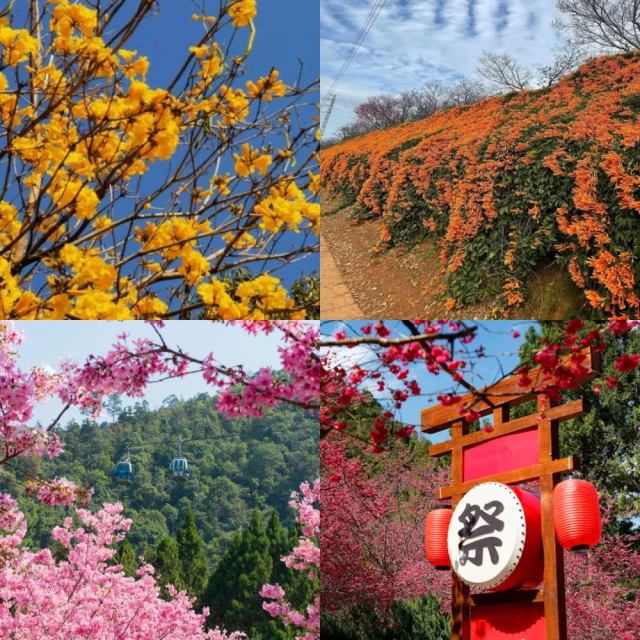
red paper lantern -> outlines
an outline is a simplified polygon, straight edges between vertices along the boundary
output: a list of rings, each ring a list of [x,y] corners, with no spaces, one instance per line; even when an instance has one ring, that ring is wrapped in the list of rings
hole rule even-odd
[[[598,495],[594,486],[585,480],[574,478],[561,481],[555,488],[553,495],[553,515],[556,537],[564,548],[575,551],[583,551],[599,542],[601,535],[601,522]]]
[[[452,511],[450,506],[445,506],[429,512],[425,521],[425,538],[424,547],[427,560],[438,570],[447,570],[451,567],[451,563],[448,553],[447,544],[448,530],[452,515]]]

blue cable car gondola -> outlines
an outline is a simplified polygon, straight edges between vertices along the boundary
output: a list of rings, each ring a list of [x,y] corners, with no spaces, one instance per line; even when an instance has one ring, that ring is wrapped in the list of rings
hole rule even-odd
[[[179,440],[179,457],[172,460],[169,466],[170,472],[171,470],[175,482],[186,482],[189,478],[188,464],[186,459],[182,455],[181,449],[182,439],[181,437]]]
[[[127,458],[117,463],[114,469],[113,474],[116,481],[121,485],[130,486],[134,479],[134,473],[132,465],[129,458],[129,447],[127,444]]]
[[[169,468],[172,472],[173,477],[174,481],[179,482],[185,482],[189,477],[188,464],[186,458],[176,458],[171,461]]]
[[[123,461],[118,462],[115,468],[113,473],[114,477],[119,484],[129,486],[132,484],[134,477],[134,472],[131,463],[128,459]]]

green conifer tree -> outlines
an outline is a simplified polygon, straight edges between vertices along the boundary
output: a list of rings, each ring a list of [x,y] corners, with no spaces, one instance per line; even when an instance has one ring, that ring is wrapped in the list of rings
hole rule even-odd
[[[182,580],[189,595],[200,599],[207,585],[208,569],[204,542],[197,529],[193,513],[189,510],[182,528],[178,530],[177,535],[178,553],[182,570]]]
[[[284,587],[284,583],[288,581],[289,577],[289,570],[281,558],[289,553],[291,548],[287,531],[282,525],[277,510],[273,509],[266,527],[266,534],[270,544],[270,554],[272,561],[272,565],[271,582],[279,584]]]
[[[122,565],[125,575],[129,577],[135,576],[135,572],[137,567],[137,563],[134,550],[127,538],[124,538],[120,544],[116,553],[115,560],[117,563]]]
[[[282,527],[277,511],[273,510],[267,526],[267,534],[270,541],[270,553],[273,564],[272,572],[269,584],[279,584],[287,594],[287,599],[297,610],[304,611],[313,599],[314,590],[317,580],[311,580],[306,572],[301,572],[286,566],[282,559],[285,556],[289,555],[292,549],[297,546],[301,532],[299,525],[294,526],[289,534],[286,528]]]
[[[212,576],[202,601],[203,605],[211,609],[209,620],[210,627],[220,626],[245,632],[252,637],[259,635],[277,640],[281,637],[288,637],[272,633],[271,617],[262,609],[262,599],[259,593],[263,585],[270,581],[273,565],[270,550],[270,543],[258,510],[254,510],[249,526],[241,536],[237,535]],[[277,630],[273,625],[273,632]]]
[[[161,597],[168,600],[170,597],[166,586],[170,584],[174,586],[178,591],[185,589],[185,586],[182,574],[182,566],[179,553],[179,546],[175,539],[169,536],[164,536],[158,545],[153,563],[156,570],[156,581],[161,587]]]

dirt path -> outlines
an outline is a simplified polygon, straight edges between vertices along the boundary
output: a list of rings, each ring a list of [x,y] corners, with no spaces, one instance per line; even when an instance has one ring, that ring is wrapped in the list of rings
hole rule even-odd
[[[349,208],[333,213],[337,208],[336,200],[323,193],[322,208],[330,214],[322,217],[321,262],[322,318],[341,319],[383,318],[388,319],[461,317],[467,319],[488,319],[503,316],[494,299],[489,298],[479,303],[448,311],[445,306],[445,280],[438,257],[438,250],[434,243],[427,241],[408,249],[393,249],[383,254],[372,254],[371,250],[379,240],[381,221],[377,219],[355,225],[348,220]],[[532,276],[526,303],[522,307],[512,310],[508,317],[515,319],[564,319],[573,311],[579,311],[584,301],[582,293],[571,281],[565,269],[553,265],[541,269]],[[361,315],[341,315],[346,312],[353,314],[353,309],[345,304],[344,309],[335,306],[332,288],[343,286],[353,297]],[[325,287],[328,292],[325,303]]]

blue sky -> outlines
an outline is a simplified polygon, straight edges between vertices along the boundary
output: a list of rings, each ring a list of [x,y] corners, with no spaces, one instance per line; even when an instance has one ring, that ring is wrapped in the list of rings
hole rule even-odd
[[[253,79],[268,74],[272,66],[278,68],[285,82],[292,83],[299,71],[297,57],[305,62],[305,78],[309,83],[319,76],[319,49],[317,36],[319,27],[319,0],[257,0],[258,14],[255,20],[257,34],[251,54],[247,62],[248,74],[243,80]],[[192,13],[200,13],[198,6],[202,4],[188,1],[175,2],[160,0],[161,13],[150,18],[131,42],[141,54],[149,57],[151,65],[147,78],[148,84],[161,86],[177,72],[184,59],[183,55],[204,33],[201,23],[191,20]],[[219,3],[209,0],[204,3],[210,15],[217,15]],[[248,31],[241,29],[238,35],[243,49]],[[291,28],[294,20],[297,28]],[[225,32],[227,39],[231,32]]]
[[[32,366],[50,365],[57,369],[60,359],[71,357],[82,363],[89,354],[105,354],[121,333],[128,333],[131,340],[140,337],[156,338],[152,327],[141,321],[51,321],[45,322],[17,321],[15,326],[24,331],[25,339],[20,349],[20,368],[27,370]],[[251,337],[241,329],[209,321],[169,321],[162,331],[168,344],[173,347],[178,346],[191,355],[202,358],[212,351],[219,362],[229,366],[243,364],[247,370],[254,371],[266,366],[280,368],[277,347],[280,339],[276,333],[266,336]],[[173,394],[188,399],[202,392],[214,394],[216,389],[207,384],[198,373],[179,379],[166,380],[149,385],[145,398],[153,409],[160,406],[164,399]],[[38,407],[35,416],[45,425],[60,412],[62,405],[55,399],[49,403]],[[64,424],[71,418],[83,419],[79,411],[72,409],[65,414]],[[123,403],[126,407],[142,400],[123,398]]]
[[[447,85],[463,75],[473,75],[483,50],[509,52],[523,65],[547,64],[552,60],[554,51],[559,45],[559,35],[551,26],[552,19],[558,15],[554,0],[387,0],[378,18],[337,89],[337,100],[325,136],[329,136],[338,127],[350,121],[355,107],[370,95],[385,92],[393,93],[420,87],[425,81],[440,79]],[[328,90],[375,0],[321,0],[321,77],[324,90]]]
[[[469,326],[478,326],[477,337],[467,346],[471,352],[481,346],[485,349],[485,356],[478,359],[468,357],[468,361],[475,360],[472,376],[467,372],[466,379],[477,387],[487,386],[510,372],[519,362],[518,351],[528,328],[537,324],[532,321],[464,321]],[[451,387],[451,379],[444,375],[434,376],[421,367],[412,366],[410,375],[418,381],[423,392],[422,396],[410,398],[404,405],[400,417],[403,422],[409,424],[419,424],[421,410],[438,403],[436,397],[442,390]],[[359,348],[344,351],[349,362],[358,361],[363,365],[368,359],[369,349]],[[332,322],[322,323],[323,334],[333,333],[344,326],[343,322]],[[447,430],[429,437],[432,442],[436,443],[448,439]],[[408,332],[396,321],[386,321],[387,326],[392,329],[397,328],[403,336]],[[349,327],[359,327],[372,321],[348,322]],[[521,334],[519,338],[514,338],[512,330]]]

